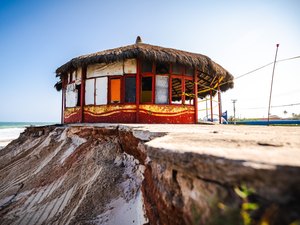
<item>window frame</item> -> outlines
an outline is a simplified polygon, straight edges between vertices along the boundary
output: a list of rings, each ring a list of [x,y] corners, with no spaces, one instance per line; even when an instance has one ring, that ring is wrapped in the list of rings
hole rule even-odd
[[[171,74],[170,76],[169,85],[169,104],[172,105],[182,105],[184,101],[183,102],[184,98],[183,100],[183,96],[182,94],[181,100],[182,102],[178,104],[174,103],[172,103],[172,88],[173,86],[172,79],[177,78],[181,80],[181,93],[183,93],[184,87],[184,81],[183,83],[184,77],[181,75],[175,75]]]
[[[190,76],[186,75],[185,75],[183,79],[184,81],[184,93],[186,93],[186,84],[185,86],[186,80],[192,81],[194,84],[194,78]],[[188,103],[188,104],[186,102],[186,97],[187,96],[183,95],[183,99],[184,99],[183,103],[184,105],[194,105],[194,101],[192,104]],[[195,89],[193,86],[193,94],[195,94],[194,91],[195,93]],[[194,100],[195,102],[195,98],[193,98]]]
[[[86,100],[84,105],[87,106],[95,106],[96,104],[96,78],[86,78],[85,81],[85,85],[86,85],[86,81],[89,80],[94,80],[94,84],[93,87],[94,85],[93,91],[94,99],[93,104],[86,104]],[[85,87],[85,91],[84,95],[86,99],[86,86]]]

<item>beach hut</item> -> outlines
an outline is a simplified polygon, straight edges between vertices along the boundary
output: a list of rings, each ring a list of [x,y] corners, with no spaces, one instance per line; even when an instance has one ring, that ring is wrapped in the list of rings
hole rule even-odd
[[[198,122],[198,100],[209,95],[212,103],[212,96],[219,94],[219,115],[221,115],[221,104],[220,93],[233,87],[233,76],[227,71],[208,57],[204,55],[168,48],[143,43],[138,36],[135,44],[85,55],[74,58],[57,69],[55,74],[60,78],[55,86],[58,91],[62,90],[62,123],[93,123],[97,122],[114,123],[176,123],[189,124]]]

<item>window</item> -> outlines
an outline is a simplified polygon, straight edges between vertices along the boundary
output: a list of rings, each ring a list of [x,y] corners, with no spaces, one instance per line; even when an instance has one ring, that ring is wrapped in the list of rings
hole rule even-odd
[[[185,83],[185,104],[193,105],[194,99],[194,84],[192,80],[187,80],[186,78]]]
[[[66,90],[66,107],[74,107],[78,106],[78,102],[80,105],[80,99],[78,95],[80,92],[80,90],[78,90],[75,84],[76,83],[71,83],[73,84],[68,84]]]
[[[142,72],[145,73],[152,73],[152,62],[150,61],[144,60],[146,61],[142,61]]]
[[[142,83],[141,98],[141,102],[144,103],[149,102],[147,103],[152,102],[152,77],[142,77]]]
[[[182,65],[178,64],[173,64],[172,67],[172,74],[182,74],[182,69],[183,69]]]
[[[172,78],[172,104],[181,104],[182,102],[182,79],[180,78]]]
[[[96,105],[100,105],[107,104],[107,79],[109,78],[105,77],[95,78],[95,97],[96,97],[95,101]]]
[[[128,103],[135,103],[136,101],[136,78],[134,77],[125,77],[125,102]]]
[[[155,103],[158,104],[168,104],[169,102],[169,78],[168,76],[164,76],[156,75],[155,90]]]
[[[100,105],[107,104],[107,77],[99,77],[101,78],[91,79],[87,79],[85,83],[85,105]]]
[[[121,101],[121,79],[117,78],[118,79],[113,78],[115,79],[110,79],[110,103],[120,103]]]
[[[156,65],[156,74],[168,74],[169,72],[169,64],[165,63],[161,63],[157,62]]]
[[[95,97],[94,95],[95,83],[95,79],[87,79],[85,83],[85,105],[94,105],[94,101]]]

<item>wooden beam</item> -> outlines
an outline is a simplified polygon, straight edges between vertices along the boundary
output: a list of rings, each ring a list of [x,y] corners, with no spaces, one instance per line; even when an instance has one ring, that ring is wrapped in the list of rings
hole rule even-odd
[[[65,79],[62,75],[61,77],[62,85],[62,99],[61,114],[61,124],[64,124],[64,118],[65,102]]]
[[[139,111],[140,95],[140,89],[141,91],[140,82],[140,71],[141,63],[140,59],[137,58],[137,64],[136,81],[136,123],[139,123]]]
[[[194,92],[195,96],[194,99],[195,115],[195,124],[199,123],[198,122],[198,86],[197,84],[198,80],[197,71],[195,68],[194,72],[195,70],[194,75]]]
[[[221,96],[220,85],[218,85],[218,99],[219,113],[219,122],[221,125],[222,121],[222,111]]]
[[[212,98],[213,94],[211,89],[210,92],[210,101],[211,115],[211,122],[213,122],[213,103]]]
[[[210,77],[212,79],[209,80],[206,79],[206,78],[199,76],[200,80],[204,80],[206,82],[211,83],[212,80],[214,78]]]
[[[80,68],[82,69],[81,78],[81,87],[80,91],[81,93],[80,98],[81,96],[80,101],[80,123],[84,123],[85,122],[84,118],[84,114],[85,98],[85,88],[86,72],[87,68],[85,67]]]

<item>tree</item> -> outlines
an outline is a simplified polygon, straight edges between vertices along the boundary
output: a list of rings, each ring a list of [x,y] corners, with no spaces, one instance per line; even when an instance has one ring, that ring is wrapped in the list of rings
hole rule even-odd
[[[300,112],[299,114],[293,113],[292,114],[292,118],[295,119],[300,119]]]

